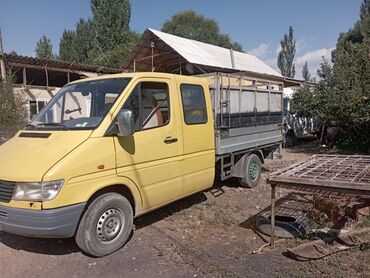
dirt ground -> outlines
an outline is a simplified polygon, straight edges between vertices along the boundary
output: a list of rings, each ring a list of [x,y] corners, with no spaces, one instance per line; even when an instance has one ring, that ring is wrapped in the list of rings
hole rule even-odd
[[[268,173],[264,172],[261,184],[257,188],[251,189],[239,187],[236,180],[225,182],[206,192],[199,193],[141,217],[135,220],[135,229],[131,238],[125,247],[112,255],[99,259],[89,257],[81,253],[72,239],[55,240],[51,239],[37,239],[20,237],[0,232],[0,277],[154,277],[313,277],[370,277],[370,251],[356,249],[336,254],[321,260],[308,262],[297,262],[285,256],[286,247],[300,244],[294,240],[280,241],[275,249],[266,248],[262,253],[253,255],[252,252],[264,244],[268,238],[258,235],[254,230],[254,215],[269,206],[270,198],[270,187],[265,183]],[[314,145],[307,147],[298,147],[283,151],[283,159],[270,161],[267,165],[271,172],[306,158],[314,152],[321,151]],[[287,191],[278,188],[278,198],[285,196]]]

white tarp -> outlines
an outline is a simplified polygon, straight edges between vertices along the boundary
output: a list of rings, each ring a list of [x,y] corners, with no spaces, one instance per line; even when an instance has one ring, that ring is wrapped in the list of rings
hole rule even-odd
[[[233,69],[241,71],[246,71],[269,75],[273,76],[282,77],[282,75],[275,71],[275,70],[253,55],[237,51],[233,51],[235,67],[232,66],[232,62],[230,49],[220,47],[193,40],[187,39],[152,29],[148,29],[166,43],[183,57],[190,63],[195,64],[229,69]]]

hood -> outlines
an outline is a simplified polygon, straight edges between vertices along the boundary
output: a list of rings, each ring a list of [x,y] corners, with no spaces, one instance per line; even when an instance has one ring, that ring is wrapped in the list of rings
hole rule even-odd
[[[11,139],[0,146],[0,180],[20,182],[40,182],[45,173],[56,163],[66,155],[90,137],[92,131],[31,131],[21,131]]]

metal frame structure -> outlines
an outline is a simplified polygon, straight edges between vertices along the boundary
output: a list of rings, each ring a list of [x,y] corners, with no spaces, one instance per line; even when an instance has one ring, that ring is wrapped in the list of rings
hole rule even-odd
[[[370,199],[370,156],[356,155],[313,155],[310,159],[290,166],[282,170],[272,173],[267,180],[267,183],[271,185],[271,247],[275,246],[275,191],[277,186],[313,194],[324,196],[337,197],[341,198],[351,196],[360,199]]]

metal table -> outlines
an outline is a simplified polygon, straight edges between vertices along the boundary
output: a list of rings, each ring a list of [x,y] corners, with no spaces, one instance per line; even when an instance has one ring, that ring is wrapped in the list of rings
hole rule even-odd
[[[354,155],[314,155],[307,160],[290,166],[282,170],[270,174],[266,182],[271,185],[271,247],[275,246],[275,192],[277,186],[298,191],[324,196],[343,197],[351,196],[363,199],[370,199],[370,156]]]

